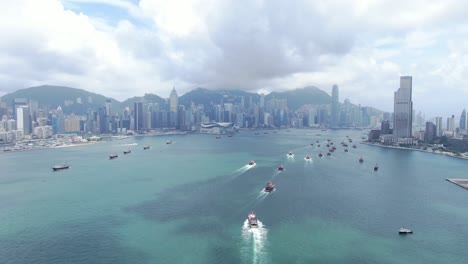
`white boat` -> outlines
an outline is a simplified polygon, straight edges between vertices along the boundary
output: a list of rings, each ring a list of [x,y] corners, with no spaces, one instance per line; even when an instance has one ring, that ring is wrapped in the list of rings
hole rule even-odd
[[[405,228],[404,229],[403,227],[399,229],[399,234],[412,234],[413,232],[412,230]]]

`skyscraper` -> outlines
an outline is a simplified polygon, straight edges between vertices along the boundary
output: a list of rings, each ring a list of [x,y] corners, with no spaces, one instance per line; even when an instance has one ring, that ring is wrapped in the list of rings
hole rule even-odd
[[[338,127],[339,121],[339,112],[340,108],[339,103],[339,90],[337,85],[335,83],[332,88],[332,96],[331,115],[331,127]]]
[[[143,117],[143,103],[141,102],[134,102],[134,110],[133,114],[134,122],[134,130],[137,131],[142,131],[143,129],[143,122],[144,124]]]
[[[171,129],[172,128],[177,128],[179,127],[178,120],[178,96],[176,91],[175,88],[175,86],[171,92],[169,100],[170,114],[170,120],[169,120]]]
[[[441,137],[443,133],[443,118],[441,117],[436,117],[436,135],[437,137]]]
[[[393,134],[395,138],[408,138],[412,137],[412,115],[413,111],[412,92],[412,76],[400,76],[400,87],[394,94],[394,123]]]
[[[466,129],[466,111],[464,108],[463,110],[460,117],[460,129]]]
[[[31,124],[29,108],[28,106],[20,106],[16,109],[17,121],[17,130],[19,130],[23,132],[23,135],[27,135],[31,133]]]

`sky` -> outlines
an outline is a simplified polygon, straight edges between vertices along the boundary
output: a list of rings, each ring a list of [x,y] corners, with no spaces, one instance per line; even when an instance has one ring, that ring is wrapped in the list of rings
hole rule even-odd
[[[399,88],[399,76],[413,76],[413,100],[415,109],[423,111],[426,117],[460,115],[463,108],[468,108],[468,15],[468,1],[458,0],[433,1],[429,0],[355,0],[351,1],[273,0],[75,0],[17,0],[13,1],[0,1],[0,96],[18,89],[47,84],[80,88],[120,100],[150,92],[166,98],[174,86],[180,95],[197,87],[212,89],[240,89],[253,92],[265,93],[311,86],[317,86],[330,94],[333,83],[340,87],[340,102],[347,98],[353,103],[376,107],[385,111],[393,111],[393,93]]]

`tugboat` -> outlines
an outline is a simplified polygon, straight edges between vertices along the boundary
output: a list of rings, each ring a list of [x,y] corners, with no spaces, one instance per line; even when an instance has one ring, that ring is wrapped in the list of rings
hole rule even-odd
[[[377,164],[375,164],[374,169],[374,171],[377,171],[379,168]]]
[[[252,166],[256,164],[254,160],[252,160],[247,164],[251,166]]]
[[[276,185],[271,182],[268,182],[264,190],[266,192],[270,192],[274,190],[275,186]]]
[[[170,141],[166,141],[166,144],[172,144],[174,142]]]
[[[258,228],[258,222],[256,216],[253,211],[249,214],[248,215],[248,223],[250,228]]]
[[[145,150],[150,149],[150,146],[147,145],[142,148]]]
[[[359,163],[363,163],[364,161],[362,157],[359,158]]]
[[[70,168],[69,167],[69,165],[64,164],[62,165],[56,165],[52,167],[53,171],[61,170],[66,169]]]
[[[399,230],[399,234],[412,234],[413,232],[412,230],[405,228],[401,227]]]
[[[284,169],[285,169],[283,164],[282,164],[276,169],[280,172],[284,171]]]
[[[114,153],[110,155],[109,154],[109,159],[113,159],[118,157],[118,154]]]
[[[126,150],[122,152],[124,153],[122,154],[127,154],[131,153],[131,150]]]
[[[320,152],[319,152],[318,157],[320,157],[320,158],[324,155]]]
[[[306,161],[310,161],[311,159],[310,155],[307,155],[305,158]]]

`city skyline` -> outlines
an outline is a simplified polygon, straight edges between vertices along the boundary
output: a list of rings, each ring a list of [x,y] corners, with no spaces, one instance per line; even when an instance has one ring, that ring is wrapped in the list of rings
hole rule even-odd
[[[467,93],[464,54],[466,54],[467,20],[463,12],[468,4],[461,1],[430,2],[422,1],[400,4],[390,1],[350,3],[296,1],[292,3],[269,1],[255,1],[242,3],[219,1],[188,1],[62,0],[29,1],[22,0],[13,2],[3,1],[0,6],[4,10],[8,10],[3,18],[5,22],[0,32],[5,37],[0,54],[2,75],[0,79],[0,95],[22,88],[46,84],[60,85],[90,89],[120,100],[135,95],[154,93],[166,96],[175,84],[181,95],[193,88],[224,89],[236,88],[257,92],[279,91],[312,85],[325,89],[336,83],[340,86],[340,98],[349,98],[358,104],[376,106],[390,112],[393,107],[391,94],[398,85],[395,76],[410,75],[419,81],[414,83],[416,99],[413,106],[432,116],[449,116],[466,107],[462,98]],[[440,109],[433,109],[432,105],[438,105]],[[444,104],[439,103],[440,98],[444,98]],[[312,28],[308,25],[322,25]]]

